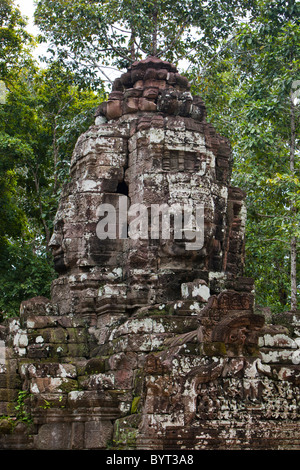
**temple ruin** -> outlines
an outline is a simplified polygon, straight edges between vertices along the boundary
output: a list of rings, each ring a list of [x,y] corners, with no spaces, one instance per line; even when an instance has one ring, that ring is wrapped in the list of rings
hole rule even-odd
[[[77,141],[71,162],[70,179],[63,188],[50,244],[58,277],[52,283],[51,298],[38,297],[22,302],[19,317],[6,320],[0,327],[0,448],[65,450],[98,449],[153,450],[204,449],[213,450],[300,449],[299,411],[300,357],[300,316],[285,313],[285,323],[267,323],[263,315],[256,313],[253,279],[244,276],[244,255],[246,212],[245,192],[231,185],[232,157],[230,143],[218,134],[211,123],[207,122],[205,106],[200,97],[191,95],[189,82],[172,65],[153,56],[135,63],[115,81],[107,102],[101,104],[96,111],[95,122]],[[155,212],[155,231],[150,209]]]

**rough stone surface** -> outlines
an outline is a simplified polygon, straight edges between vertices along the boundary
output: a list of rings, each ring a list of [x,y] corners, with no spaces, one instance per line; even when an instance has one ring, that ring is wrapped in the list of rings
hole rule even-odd
[[[97,108],[95,122],[78,140],[72,157],[69,182],[63,189],[55,221],[54,233],[50,243],[58,276],[52,285],[51,299],[39,297],[22,302],[19,317],[7,320],[0,329],[0,449],[7,449],[245,449],[299,449],[300,317],[289,315],[288,324],[266,324],[264,316],[256,314],[252,279],[244,277],[245,192],[230,185],[232,156],[229,142],[217,134],[212,125],[206,122],[205,106],[200,97],[191,95],[188,81],[170,64],[153,57],[135,63],[116,81],[107,101]],[[147,210],[155,204],[170,207],[175,204],[204,207],[204,234],[202,243],[187,249],[188,240],[179,237],[172,225],[170,238],[150,237],[152,225],[146,227],[143,237],[134,238],[120,230],[124,209],[141,203]],[[103,217],[103,203],[116,207],[116,237],[112,238],[115,226],[107,226],[107,238],[99,238],[99,224]]]

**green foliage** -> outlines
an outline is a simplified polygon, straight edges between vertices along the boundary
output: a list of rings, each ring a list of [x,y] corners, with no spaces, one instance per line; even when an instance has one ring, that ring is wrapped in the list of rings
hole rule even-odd
[[[15,407],[16,415],[17,420],[20,421],[27,423],[29,425],[33,422],[31,416],[28,412],[26,406],[26,400],[30,397],[30,393],[26,391],[19,391],[18,394]]]
[[[253,277],[256,281],[257,303],[263,306],[270,306],[274,312],[290,308],[291,287],[290,282],[290,245],[292,237],[299,238],[299,206],[300,202],[299,173],[299,123],[300,109],[299,105],[294,107],[296,127],[294,136],[295,150],[294,170],[291,171],[290,161],[292,149],[291,104],[292,84],[299,80],[300,60],[300,10],[299,3],[292,0],[274,2],[267,0],[262,0],[257,3],[257,9],[247,22],[241,24],[233,32],[232,39],[222,46],[211,62],[202,68],[202,74],[194,69],[190,70],[194,77],[194,89],[202,94],[208,107],[208,115],[221,133],[229,138],[232,144],[234,157],[233,184],[246,190],[248,211],[246,249],[246,274]]]
[[[6,316],[14,316],[18,314],[20,305],[22,301],[38,295],[50,297],[50,285],[55,276],[51,257],[45,253],[45,249],[41,244],[40,251],[37,251],[37,244],[36,240],[28,241],[20,239],[13,240],[2,247],[0,253],[0,312]]]
[[[23,66],[25,62],[30,62],[31,58],[26,47],[33,44],[33,38],[25,29],[26,22],[22,17],[19,9],[14,6],[14,2],[11,0],[1,0],[0,5],[0,42],[1,46],[0,51],[0,80],[5,80],[8,84],[13,77],[16,70]]]
[[[299,175],[299,104],[293,109],[296,127],[294,134],[294,170],[290,164],[292,149],[291,110],[291,89],[300,77],[300,5],[296,0],[207,1],[131,0],[92,1],[78,0],[38,0],[35,17],[45,39],[51,42],[52,56],[43,70],[35,64],[30,53],[35,41],[25,29],[25,22],[12,0],[2,0],[0,6],[0,77],[9,92],[4,103],[0,104],[0,223],[1,291],[0,308],[7,316],[17,313],[20,301],[35,295],[49,295],[50,283],[54,275],[47,246],[52,230],[52,223],[62,185],[67,180],[71,155],[77,138],[93,121],[93,110],[105,97],[102,79],[109,80],[108,66],[125,68],[134,60],[153,54],[176,63],[183,58],[190,64],[185,73],[193,84],[192,91],[201,94],[208,108],[208,116],[220,133],[231,140],[234,157],[233,184],[246,189],[248,212],[246,255],[246,274],[256,279],[257,303],[277,311],[290,308],[290,242],[293,237],[299,238],[299,214],[300,198]]]
[[[74,72],[77,82],[81,85],[88,82],[97,87],[102,79],[110,79],[104,67],[110,65],[119,69],[126,67],[136,60],[148,55],[156,55],[176,63],[182,58],[197,62],[213,52],[219,46],[220,42],[229,36],[233,27],[248,8],[252,8],[254,1],[185,0],[178,1],[162,0],[147,1],[143,0],[122,0],[94,1],[76,0],[72,1],[58,0],[38,0],[35,15],[35,20],[44,35],[39,40],[48,40],[52,44],[51,49],[53,54]]]
[[[40,68],[31,57],[29,47],[35,45],[25,29],[25,23],[12,1],[4,1],[0,7],[0,39],[6,36],[4,56],[0,51],[0,77],[4,82],[8,91],[4,101],[0,102],[0,254],[1,262],[0,271],[1,285],[0,312],[5,315],[16,315],[21,301],[37,295],[50,296],[50,284],[54,276],[51,256],[48,252],[48,244],[51,236],[53,221],[62,185],[67,180],[72,152],[78,136],[94,122],[94,109],[105,96],[100,88],[99,93],[92,92],[87,85],[80,90],[75,84],[73,75],[58,62],[51,62],[47,68]]]

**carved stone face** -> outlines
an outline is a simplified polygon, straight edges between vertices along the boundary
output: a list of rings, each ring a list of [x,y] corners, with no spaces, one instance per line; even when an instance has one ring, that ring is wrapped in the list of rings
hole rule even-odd
[[[79,261],[84,257],[85,251],[83,248],[85,240],[89,240],[90,236],[84,235],[84,227],[76,223],[72,224],[68,220],[59,219],[55,222],[53,234],[48,245],[52,251],[54,262],[54,268],[59,273],[64,273],[79,265]]]
[[[96,123],[79,137],[73,153],[70,168],[70,181],[63,192],[52,237],[49,244],[53,254],[55,268],[74,295],[81,289],[87,290],[98,281],[98,289],[93,287],[98,302],[100,283],[107,282],[108,290],[116,283],[122,282],[126,284],[128,305],[142,305],[176,300],[182,283],[200,279],[207,279],[207,272],[225,272],[225,263],[229,260],[235,268],[239,265],[233,248],[228,245],[228,180],[231,158],[230,147],[205,120],[205,106],[200,98],[191,96],[187,80],[179,75],[173,66],[156,58],[150,58],[136,64],[115,84],[107,102],[100,105],[96,112]],[[122,225],[119,219],[120,211],[116,200],[120,195],[128,197],[128,206],[143,205],[150,212],[154,205],[167,205],[170,209],[177,205],[190,208],[192,225],[179,230],[175,222],[176,216],[172,212],[171,237],[152,237],[152,225],[147,227],[147,236],[136,239],[130,238],[130,219],[126,220],[129,237],[100,237],[97,230],[100,222],[99,207],[108,204],[117,209],[114,230]],[[115,270],[122,270],[122,279],[115,280]],[[201,218],[201,230],[196,229],[197,222]],[[183,224],[189,210],[184,208]],[[230,247],[230,257],[225,256]],[[107,216],[101,213],[102,220]]]
[[[65,256],[65,247],[63,230],[64,224],[63,219],[55,223],[53,234],[49,242],[49,246],[52,251],[53,258],[54,262],[54,267],[56,271],[60,273],[66,271],[67,268]]]

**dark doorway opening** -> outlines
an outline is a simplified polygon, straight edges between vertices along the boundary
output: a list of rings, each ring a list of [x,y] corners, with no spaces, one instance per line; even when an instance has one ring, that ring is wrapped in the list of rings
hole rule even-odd
[[[128,196],[128,187],[125,181],[124,180],[120,182],[119,182],[117,187],[117,191],[116,192],[120,194],[122,194],[126,196]]]

